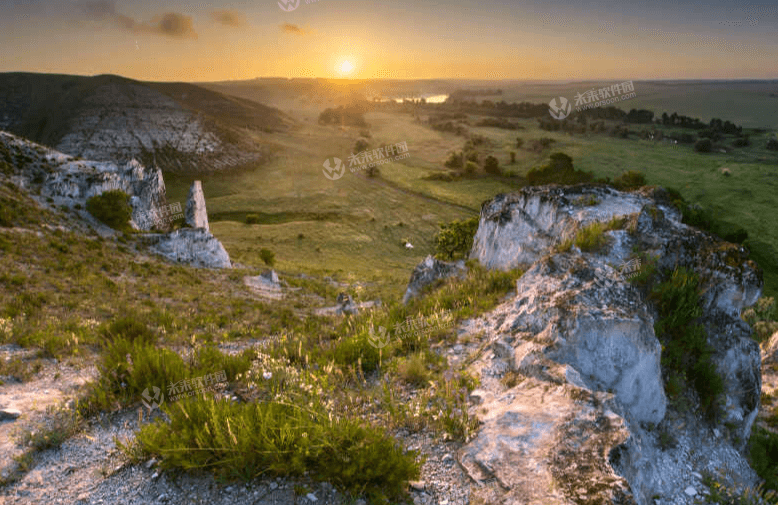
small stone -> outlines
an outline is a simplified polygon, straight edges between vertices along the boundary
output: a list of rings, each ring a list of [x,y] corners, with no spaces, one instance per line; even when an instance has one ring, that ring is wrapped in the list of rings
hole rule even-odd
[[[159,476],[160,475],[159,472],[155,471],[153,475],[151,477],[152,480],[156,480]]]
[[[230,493],[232,493],[233,489],[231,486],[229,486],[225,488],[225,492],[229,494]]]
[[[691,486],[690,486],[685,489],[685,493],[689,496],[696,496],[697,492],[695,488]]]
[[[157,497],[157,501],[163,502],[167,501],[167,496],[164,492]]]
[[[318,498],[312,493],[308,493],[306,496],[307,499],[313,502],[319,501],[318,500]]]
[[[274,490],[278,488],[278,484],[275,482],[271,482],[269,486],[271,490]]]
[[[442,461],[445,463],[452,463],[454,459],[451,454],[448,454],[448,453],[443,456]]]
[[[146,469],[149,469],[153,467],[156,463],[157,462],[156,458],[151,458],[151,459],[147,461],[144,465]]]
[[[0,421],[14,420],[21,416],[21,410],[10,408],[5,409],[0,409]]]
[[[713,431],[714,434],[716,438],[720,438],[720,433],[718,429],[714,428]]]
[[[692,475],[698,479],[702,479],[702,475],[696,472],[692,472],[691,475]]]
[[[409,485],[415,490],[419,491],[423,491],[425,488],[425,482],[423,481],[409,481]]]
[[[355,505],[367,505],[367,503],[366,501],[362,499],[358,499],[355,503]]]

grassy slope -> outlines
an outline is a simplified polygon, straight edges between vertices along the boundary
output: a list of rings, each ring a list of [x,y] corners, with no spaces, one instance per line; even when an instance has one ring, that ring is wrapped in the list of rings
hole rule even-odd
[[[411,268],[433,249],[432,238],[439,222],[477,215],[483,201],[520,187],[519,179],[478,178],[447,183],[423,179],[430,173],[444,169],[442,163],[450,151],[461,149],[465,138],[435,131],[415,122],[410,115],[375,112],[366,115],[372,136],[370,147],[403,141],[408,143],[410,158],[382,166],[379,180],[348,173],[338,181],[330,181],[321,174],[323,160],[335,156],[347,160],[359,130],[317,126],[315,108],[293,111],[302,126],[296,131],[272,135],[256,134],[259,142],[273,141],[280,147],[275,161],[253,171],[202,177],[213,230],[224,242],[233,259],[246,265],[261,266],[256,252],[263,246],[276,252],[280,270],[335,273],[344,278],[382,281],[390,293],[400,293]],[[677,187],[687,199],[711,208],[721,219],[747,228],[752,239],[754,255],[766,271],[766,293],[778,294],[778,266],[775,253],[778,249],[778,220],[773,219],[778,174],[776,153],[764,150],[765,136],[754,137],[754,146],[727,154],[698,154],[689,146],[612,138],[605,135],[576,135],[538,130],[534,120],[520,120],[525,129],[518,131],[470,127],[471,131],[491,139],[490,151],[498,158],[502,167],[521,175],[545,162],[550,153],[559,150],[571,155],[577,168],[613,178],[627,169],[644,173],[649,184]],[[191,177],[168,177],[167,182],[171,201],[184,201]],[[526,149],[532,140],[542,137],[555,138],[556,144],[540,154]],[[248,213],[261,214],[263,225],[243,225]],[[407,237],[415,247],[412,251],[401,248],[400,241]],[[525,140],[524,149],[515,149],[516,136]],[[509,165],[510,151],[517,151],[517,163]],[[734,175],[725,178],[719,168],[728,167]]]

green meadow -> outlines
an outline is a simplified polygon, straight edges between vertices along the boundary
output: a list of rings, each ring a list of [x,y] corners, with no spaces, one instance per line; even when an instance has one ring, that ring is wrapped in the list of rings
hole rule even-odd
[[[410,157],[380,166],[380,176],[369,178],[364,171],[351,173],[348,169],[338,181],[324,177],[322,166],[325,159],[337,157],[345,164],[364,128],[318,125],[316,109],[308,106],[284,111],[297,120],[297,127],[286,133],[253,133],[257,143],[267,145],[272,160],[258,167],[235,172],[194,175],[166,174],[169,201],[185,201],[190,181],[202,178],[212,230],[224,243],[233,260],[248,267],[264,267],[257,251],[264,247],[276,253],[276,269],[289,274],[329,275],[346,282],[369,281],[386,297],[400,297],[413,267],[434,249],[433,238],[440,223],[479,215],[481,203],[499,194],[520,189],[529,170],[547,163],[550,153],[561,151],[573,157],[575,168],[593,172],[596,177],[615,177],[627,170],[643,173],[648,184],[677,188],[688,201],[709,208],[719,219],[747,229],[753,256],[765,271],[766,294],[778,294],[778,221],[775,216],[778,175],[778,153],[764,149],[769,133],[751,130],[752,146],[730,149],[728,153],[696,153],[691,145],[612,137],[605,134],[574,134],[541,130],[534,119],[512,119],[525,129],[515,130],[473,126],[480,117],[468,116],[468,132],[489,139],[479,150],[481,166],[486,154],[497,157],[504,176],[487,175],[480,171],[476,176],[447,182],[429,179],[430,175],[448,171],[443,164],[451,152],[462,150],[466,137],[433,130],[425,123],[430,111],[420,108],[420,122],[410,114],[380,111],[366,112],[369,148],[406,141]],[[541,151],[530,149],[533,139],[552,138],[555,143]],[[258,224],[246,224],[246,215],[257,214]],[[654,126],[629,125],[633,133]],[[517,136],[524,141],[522,148],[516,148]],[[728,168],[731,175],[723,175],[722,168]],[[511,163],[511,151],[515,152],[515,163]],[[406,240],[414,246],[406,249]]]

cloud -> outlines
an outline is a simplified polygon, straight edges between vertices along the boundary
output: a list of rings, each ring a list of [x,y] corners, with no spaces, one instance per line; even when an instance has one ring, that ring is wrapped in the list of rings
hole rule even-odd
[[[235,27],[242,27],[246,25],[246,20],[244,15],[240,12],[229,10],[219,10],[211,12],[211,17],[217,22],[226,26]]]
[[[135,33],[147,33],[168,36],[178,38],[198,38],[193,26],[192,18],[183,14],[175,13],[166,13],[156,18],[150,23],[144,23],[117,12],[115,0],[86,0],[79,3],[83,12],[88,18],[98,21],[109,22],[122,29]]]
[[[156,26],[149,27],[155,32],[174,37],[187,38],[198,38],[193,26],[192,17],[177,13],[165,13]]]
[[[293,24],[287,23],[283,23],[285,24],[280,25],[281,31],[285,33],[290,33],[300,35],[305,35],[306,31],[298,26]]]

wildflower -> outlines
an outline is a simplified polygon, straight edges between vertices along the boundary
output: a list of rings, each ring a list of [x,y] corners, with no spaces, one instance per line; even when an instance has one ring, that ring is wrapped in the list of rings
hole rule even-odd
[[[272,378],[272,373],[270,372],[264,372],[263,374],[263,378],[266,380],[268,380]]]

